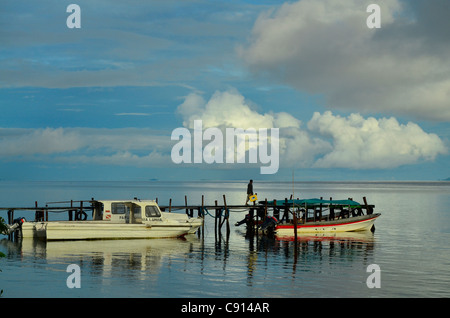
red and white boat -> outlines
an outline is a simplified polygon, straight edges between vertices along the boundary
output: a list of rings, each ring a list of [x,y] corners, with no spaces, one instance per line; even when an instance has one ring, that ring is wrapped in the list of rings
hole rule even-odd
[[[305,199],[301,200],[293,200],[275,201],[267,202],[267,206],[273,206],[278,212],[281,217],[281,210],[288,211],[292,218],[286,221],[286,212],[281,221],[277,221],[274,230],[277,236],[293,236],[297,231],[297,234],[308,233],[347,232],[374,230],[374,221],[382,214],[378,213],[373,213],[374,205],[361,204],[352,200],[333,200],[311,199]],[[296,217],[292,217],[294,212]]]
[[[297,224],[297,233],[309,233],[316,232],[314,233],[331,232],[339,232],[362,231],[371,230],[377,217],[378,217],[382,214],[376,213],[375,214],[353,217],[346,219],[333,220],[327,221],[323,221],[309,222]],[[294,235],[294,224],[281,223],[277,225],[275,230],[277,235]]]

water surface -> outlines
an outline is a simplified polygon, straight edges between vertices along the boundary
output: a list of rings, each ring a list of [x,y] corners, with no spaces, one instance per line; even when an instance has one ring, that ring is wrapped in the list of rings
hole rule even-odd
[[[297,182],[294,187],[294,196],[301,198],[319,197],[362,201],[363,195],[382,215],[376,220],[376,232],[301,237],[298,242],[262,237],[246,237],[245,228],[232,225],[244,217],[245,212],[235,211],[230,215],[231,231],[228,241],[224,230],[218,238],[214,230],[214,218],[206,216],[204,233],[181,239],[70,242],[41,242],[26,238],[22,242],[0,241],[0,251],[7,255],[0,262],[0,289],[4,290],[3,297],[123,297],[128,298],[153,297],[221,297],[291,298],[296,297],[449,297],[450,277],[450,195],[450,182]],[[41,205],[51,201],[101,199],[158,198],[159,204],[167,204],[172,197],[173,204],[183,205],[185,194],[189,203],[200,204],[203,194],[206,204],[222,203],[224,193],[228,204],[241,204],[245,202],[246,182],[11,182],[1,181],[0,186],[0,206],[34,206],[36,200]],[[290,182],[255,182],[254,188],[260,199],[283,199],[291,195],[293,186]],[[81,288],[68,288],[66,282],[69,274],[66,270],[69,264],[78,264],[81,270]],[[366,283],[370,273],[366,270],[371,263],[380,266],[381,288],[369,288]],[[65,219],[67,214],[50,214],[50,219]],[[27,212],[16,212],[15,216],[32,216]],[[6,212],[0,212],[2,217],[6,218]]]

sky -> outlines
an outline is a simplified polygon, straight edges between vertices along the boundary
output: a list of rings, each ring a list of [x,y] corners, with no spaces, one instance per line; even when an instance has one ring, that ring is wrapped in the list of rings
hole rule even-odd
[[[291,181],[294,174],[297,181],[371,180],[439,180],[449,178],[450,100],[450,2],[446,0],[369,0],[302,0],[298,1],[252,0],[213,1],[193,0],[118,1],[0,0],[0,180],[118,180],[137,181],[160,180],[264,180]],[[279,167],[275,174],[261,174],[262,161],[238,163],[174,163],[172,151],[181,138],[173,139],[172,132],[179,127],[192,132],[190,142],[194,148],[193,120],[202,120],[203,129],[216,128],[225,136],[228,129],[277,129]],[[366,8],[373,3],[378,4],[380,28],[368,28],[367,19],[374,13]],[[72,3],[79,6],[79,15],[66,9]],[[202,148],[211,142],[203,136]],[[80,27],[70,27],[76,20]]]

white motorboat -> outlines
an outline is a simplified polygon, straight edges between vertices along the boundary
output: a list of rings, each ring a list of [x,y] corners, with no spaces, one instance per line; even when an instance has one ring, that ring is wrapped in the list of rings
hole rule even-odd
[[[108,239],[133,239],[140,238],[144,239],[182,237],[186,235],[195,233],[203,223],[203,218],[191,218],[184,214],[165,212],[161,211],[156,201],[150,200],[99,200],[91,201],[92,206],[94,206],[92,220],[60,221],[37,221],[29,222],[24,220],[21,225],[22,237],[34,237],[49,241],[52,240],[85,240]]]

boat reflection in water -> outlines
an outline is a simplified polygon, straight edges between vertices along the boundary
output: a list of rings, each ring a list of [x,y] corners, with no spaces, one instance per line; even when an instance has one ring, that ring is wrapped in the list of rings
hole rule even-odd
[[[330,257],[330,262],[333,262],[333,257],[340,257],[344,254],[351,258],[353,254],[361,257],[361,253],[367,256],[372,255],[375,244],[374,234],[370,231],[360,231],[356,232],[343,232],[306,234],[308,233],[297,234],[297,241],[294,236],[283,236],[277,235],[276,239],[282,246],[291,247],[295,258],[301,253],[306,253],[315,256],[326,256]]]
[[[21,242],[15,243],[21,245],[20,252],[24,257],[29,256],[36,258],[44,259],[49,263],[79,264],[81,268],[87,268],[94,276],[114,276],[113,272],[118,273],[127,273],[126,276],[141,275],[143,279],[150,273],[158,274],[163,264],[170,262],[170,259],[178,259],[193,250],[199,248],[201,241],[194,235],[187,235],[183,238],[148,239],[106,240],[78,241],[44,241],[24,238]]]
[[[245,297],[297,297],[304,294],[314,296],[318,286],[338,289],[343,287],[341,277],[346,274],[349,267],[354,268],[356,277],[364,277],[367,264],[373,263],[375,242],[374,235],[371,231],[362,232],[301,234],[296,242],[290,237],[245,236],[245,232],[235,230],[227,241],[223,236],[215,241],[213,232],[206,233],[205,240],[195,235],[187,235],[185,239],[62,241],[43,241],[24,238],[18,242],[7,241],[9,257],[14,253],[21,267],[29,268],[31,275],[39,274],[45,281],[45,285],[33,287],[39,295],[54,297],[70,296],[74,293],[65,286],[65,280],[69,274],[65,272],[68,265],[75,264],[80,266],[82,277],[82,287],[80,291],[84,297],[151,297],[234,297],[238,295]],[[140,290],[141,294],[135,294],[133,290]],[[6,286],[10,291],[14,287]],[[312,287],[308,283],[317,285]],[[355,288],[352,284],[349,288]]]

